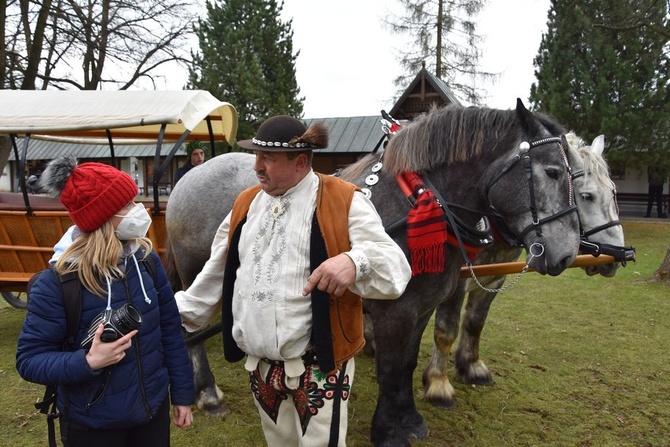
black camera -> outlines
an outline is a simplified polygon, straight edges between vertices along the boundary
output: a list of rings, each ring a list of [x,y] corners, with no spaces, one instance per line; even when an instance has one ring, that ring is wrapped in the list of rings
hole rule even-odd
[[[86,349],[91,345],[96,331],[100,324],[104,324],[104,329],[101,335],[101,341],[106,342],[111,342],[117,340],[135,329],[139,328],[142,322],[142,318],[141,314],[135,307],[127,303],[120,308],[115,310],[111,309],[106,309],[94,319],[88,329],[86,338],[82,341],[81,346]]]

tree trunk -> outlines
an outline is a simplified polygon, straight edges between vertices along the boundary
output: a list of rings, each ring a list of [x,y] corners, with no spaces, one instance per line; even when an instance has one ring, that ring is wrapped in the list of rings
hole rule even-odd
[[[11,143],[9,136],[4,134],[0,134],[0,175],[2,175],[7,164],[10,153],[12,148]]]
[[[670,246],[669,246],[664,260],[661,265],[656,271],[653,276],[654,281],[661,281],[670,282]]]

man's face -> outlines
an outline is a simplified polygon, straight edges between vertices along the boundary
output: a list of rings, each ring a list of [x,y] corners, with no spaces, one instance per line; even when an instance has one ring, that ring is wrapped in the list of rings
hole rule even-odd
[[[194,167],[203,163],[205,159],[205,154],[203,149],[199,148],[195,148],[192,152],[191,155],[191,163]]]
[[[263,190],[269,195],[278,196],[283,194],[289,189],[297,184],[301,179],[300,160],[301,156],[294,157],[293,159],[289,159],[286,152],[276,152],[254,151],[256,158],[254,166],[255,172]]]

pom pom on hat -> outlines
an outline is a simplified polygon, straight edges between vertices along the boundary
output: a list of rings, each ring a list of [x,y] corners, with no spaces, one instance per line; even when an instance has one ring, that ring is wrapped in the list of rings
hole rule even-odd
[[[98,228],[111,218],[135,198],[138,192],[138,187],[129,175],[109,165],[98,163],[90,162],[77,165],[77,160],[72,157],[63,157],[50,162],[40,178],[40,187],[52,195],[59,197],[60,201],[66,208],[75,224],[83,231],[88,233]]]

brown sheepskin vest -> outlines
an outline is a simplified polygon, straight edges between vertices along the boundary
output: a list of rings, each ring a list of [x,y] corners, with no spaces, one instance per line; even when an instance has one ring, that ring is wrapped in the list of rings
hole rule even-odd
[[[361,351],[364,345],[363,328],[362,298],[347,290],[340,298],[315,289],[311,292],[312,306],[312,331],[311,342],[316,348],[319,367],[323,372],[331,372],[340,368],[342,364]],[[351,249],[348,233],[348,218],[350,206],[356,187],[352,184],[337,178],[316,173],[319,179],[315,216],[312,225],[310,253],[310,271],[314,271],[323,261]],[[224,278],[222,315],[224,352],[227,361],[234,362],[243,359],[245,354],[237,345],[232,336],[233,317],[232,312],[233,289],[239,262],[239,238],[250,204],[260,190],[260,184],[241,192],[233,206],[228,241],[228,250]]]

